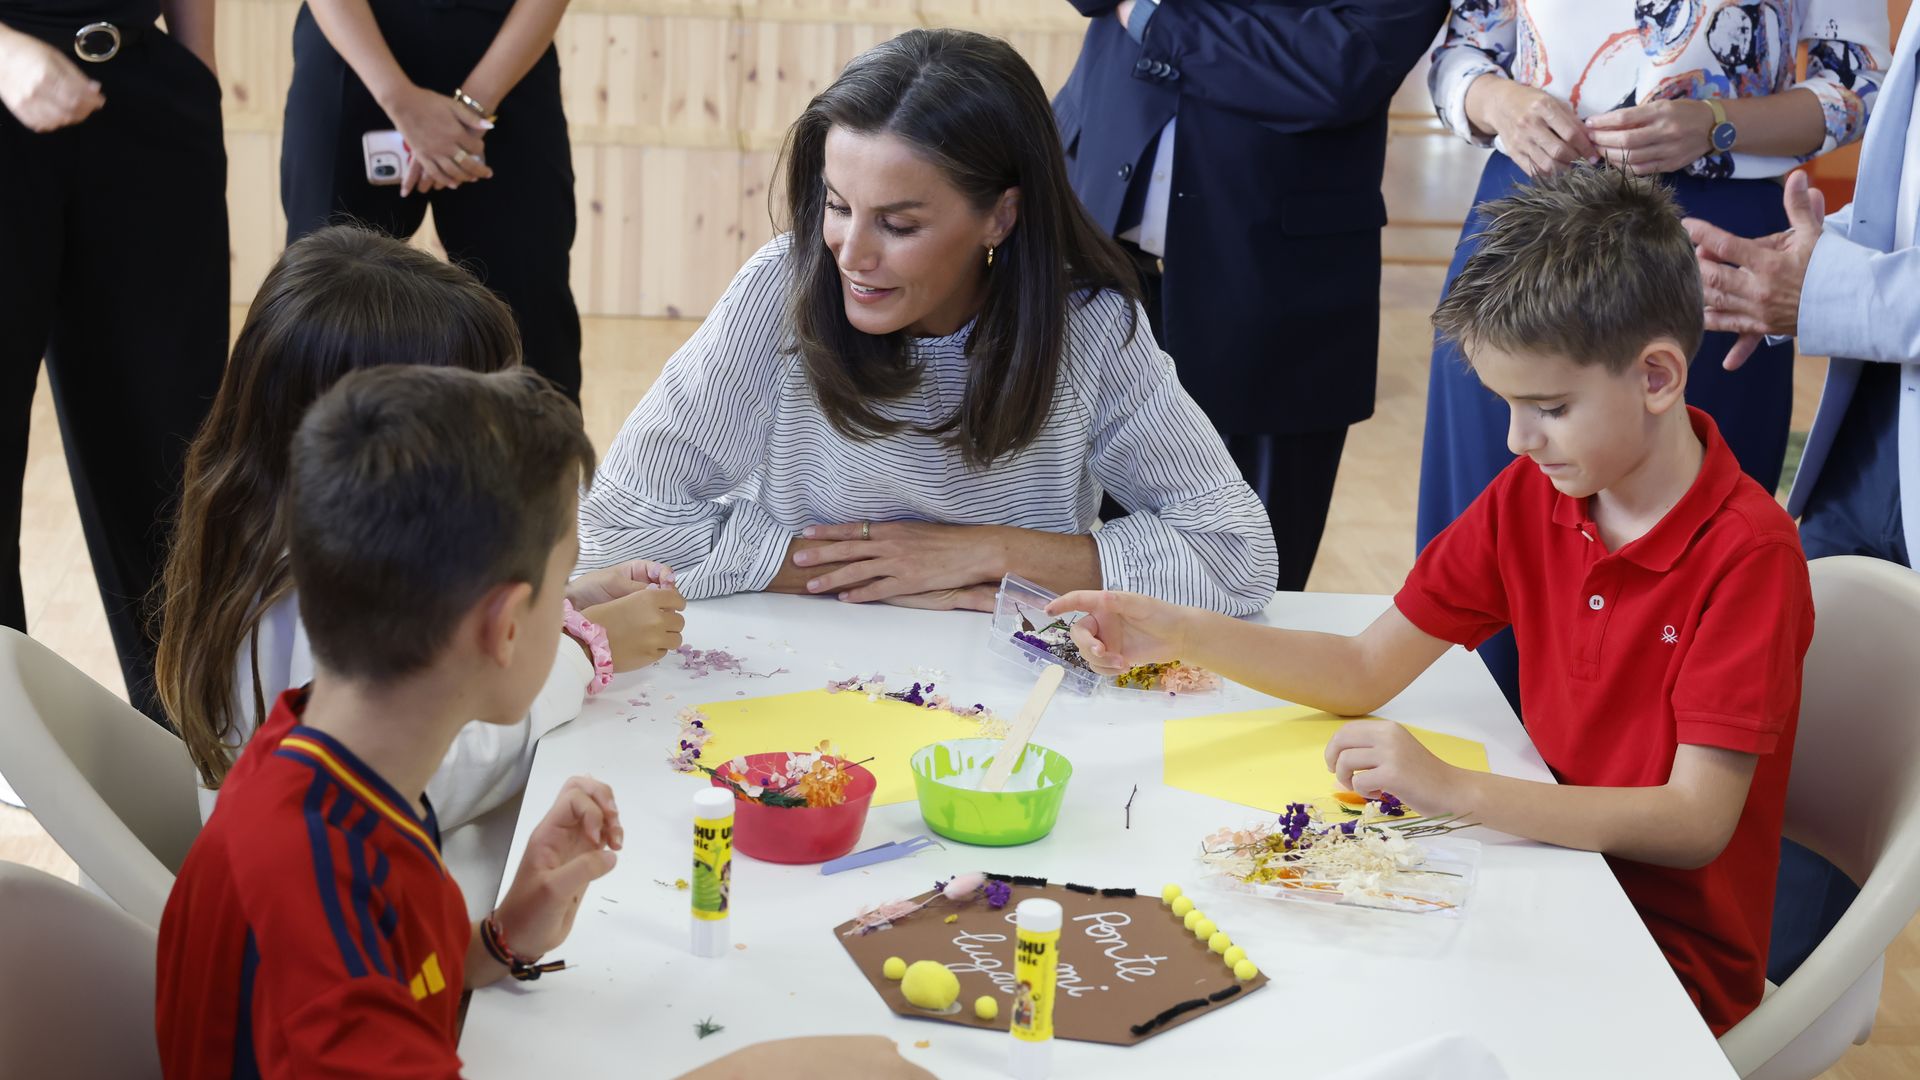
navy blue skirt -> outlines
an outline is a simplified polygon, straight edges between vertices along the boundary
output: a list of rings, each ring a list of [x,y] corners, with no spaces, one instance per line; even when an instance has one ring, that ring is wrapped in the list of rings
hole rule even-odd
[[[1514,458],[1505,445],[1509,420],[1507,405],[1480,384],[1455,344],[1436,341],[1431,362],[1417,516],[1417,542],[1421,550],[1462,512]],[[1760,347],[1739,371],[1727,372],[1720,365],[1736,336],[1708,332],[1690,367],[1687,401],[1712,415],[1743,470],[1769,491],[1776,489],[1783,465],[1792,405],[1792,343]],[[1705,179],[1672,173],[1664,177],[1684,212],[1743,237],[1765,236],[1788,228],[1779,181],[1770,180]],[[1494,152],[1485,167],[1470,215],[1448,272],[1444,294],[1477,246],[1480,205],[1530,181],[1522,169],[1504,154]],[[1485,643],[1478,651],[1518,712],[1518,676],[1510,630]]]

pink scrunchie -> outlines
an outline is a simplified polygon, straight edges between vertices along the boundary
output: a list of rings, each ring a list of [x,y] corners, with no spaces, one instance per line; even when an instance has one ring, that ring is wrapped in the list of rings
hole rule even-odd
[[[588,648],[594,667],[594,675],[586,689],[589,695],[595,694],[610,684],[613,678],[613,659],[606,629],[589,620],[574,607],[569,599],[564,604],[563,629]]]

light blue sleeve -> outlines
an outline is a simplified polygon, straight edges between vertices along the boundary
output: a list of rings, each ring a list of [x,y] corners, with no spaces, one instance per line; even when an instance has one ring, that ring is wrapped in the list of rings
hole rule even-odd
[[[1830,219],[1807,268],[1801,295],[1798,328],[1800,350],[1805,354],[1894,363],[1920,362],[1920,268],[1920,248],[1910,247],[1887,254],[1852,242]],[[1834,217],[1850,214],[1848,208]]]

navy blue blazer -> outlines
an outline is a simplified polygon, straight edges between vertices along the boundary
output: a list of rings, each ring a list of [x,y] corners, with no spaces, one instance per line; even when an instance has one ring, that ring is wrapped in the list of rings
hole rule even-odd
[[[1381,192],[1390,99],[1435,36],[1450,5],[1441,0],[1164,0],[1138,44],[1113,16],[1112,0],[1071,0],[1091,21],[1075,68],[1054,104],[1073,187],[1098,223],[1116,232],[1123,200],[1150,142],[1169,120],[1178,117],[1168,214],[1162,300],[1163,336],[1184,384],[1224,433],[1284,433],[1325,430],[1357,422],[1372,414],[1377,362],[1381,230],[1387,217]]]

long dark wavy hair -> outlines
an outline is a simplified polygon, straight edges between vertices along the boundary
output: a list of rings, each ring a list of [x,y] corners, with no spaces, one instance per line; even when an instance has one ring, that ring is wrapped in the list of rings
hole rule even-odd
[[[254,656],[260,619],[293,589],[287,554],[291,530],[285,500],[292,438],[307,408],[350,371],[393,363],[426,364],[488,372],[518,366],[522,349],[511,310],[467,272],[397,240],[358,227],[330,226],[288,246],[256,293],[209,415],[188,451],[178,519],[161,587],[156,678],[160,700],[181,734],[207,788],[217,788],[234,759],[228,742],[238,715],[234,665],[243,654],[251,660],[254,715],[264,724],[267,707]]]
[[[1071,189],[1050,103],[1033,70],[1008,43],[985,35],[950,29],[916,29],[874,47],[854,58],[791,126],[782,155],[786,206],[775,210],[776,225],[792,232],[791,317],[797,345],[821,408],[838,432],[864,440],[894,434],[908,425],[877,413],[871,403],[901,398],[917,386],[920,373],[906,361],[906,331],[874,336],[856,329],[846,318],[839,269],[822,235],[825,198],[824,144],[835,125],[863,135],[890,134],[909,143],[982,213],[1012,187],[1021,191],[1016,224],[997,249],[986,279],[985,299],[967,344],[969,375],[964,401],[952,416],[926,431],[959,448],[970,465],[982,466],[1035,440],[1051,408],[1069,314],[1076,293],[1084,304],[1103,289],[1138,298],[1138,274],[1115,242],[1089,216]]]

